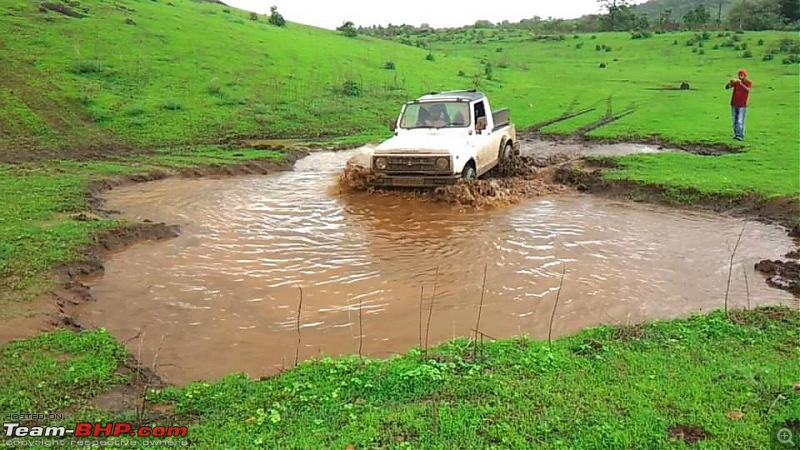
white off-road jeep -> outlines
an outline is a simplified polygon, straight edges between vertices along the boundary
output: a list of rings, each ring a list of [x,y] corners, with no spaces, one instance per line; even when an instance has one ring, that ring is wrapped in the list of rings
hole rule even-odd
[[[369,183],[374,186],[433,187],[452,184],[461,179],[469,180],[481,177],[497,165],[501,159],[510,158],[520,153],[515,127],[510,121],[508,107],[493,111],[485,94],[474,91],[450,91],[426,95],[405,104],[402,108],[399,118],[389,125],[395,135],[379,145],[370,159],[369,168],[374,175]]]

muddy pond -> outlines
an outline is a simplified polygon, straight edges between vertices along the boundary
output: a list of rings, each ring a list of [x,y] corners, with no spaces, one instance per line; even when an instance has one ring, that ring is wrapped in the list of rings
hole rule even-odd
[[[470,334],[476,323],[484,272],[488,267],[480,330],[495,338],[523,335],[545,339],[562,272],[566,270],[553,330],[558,337],[593,325],[630,323],[653,318],[672,318],[723,307],[731,248],[744,225],[740,219],[641,204],[617,202],[580,194],[545,195],[510,206],[476,210],[394,196],[337,193],[332,187],[347,160],[366,149],[314,153],[298,162],[292,172],[218,179],[169,179],[123,187],[106,193],[106,208],[122,211],[125,218],[181,225],[181,236],[167,241],[140,243],[109,256],[104,274],[87,281],[96,300],[79,306],[77,317],[86,326],[106,327],[148,366],[157,356],[158,370],[168,382],[180,384],[199,379],[215,379],[232,372],[245,372],[256,378],[293,366],[298,340],[296,325],[301,286],[303,297],[300,319],[299,359],[357,353],[385,358],[420,344],[420,290],[424,289],[424,322],[435,287],[429,344]],[[737,251],[729,298],[731,308],[747,305],[746,273],[750,304],[798,304],[791,294],[767,286],[752,266],[761,259],[782,255],[794,247],[783,229],[749,221]]]

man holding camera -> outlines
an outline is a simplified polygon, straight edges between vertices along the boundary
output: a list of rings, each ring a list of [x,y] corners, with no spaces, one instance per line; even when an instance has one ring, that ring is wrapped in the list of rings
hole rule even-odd
[[[746,107],[748,106],[749,97],[752,87],[752,83],[747,77],[747,73],[744,69],[738,70],[738,79],[729,81],[724,88],[729,89],[733,89],[731,104],[732,119],[734,132],[734,139],[741,141],[744,140]]]

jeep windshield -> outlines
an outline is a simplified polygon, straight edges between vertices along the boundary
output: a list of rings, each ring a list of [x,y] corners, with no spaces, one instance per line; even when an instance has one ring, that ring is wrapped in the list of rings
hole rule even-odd
[[[427,128],[461,128],[468,127],[470,121],[469,106],[469,102],[447,101],[431,102],[411,103],[407,104],[399,124],[400,128],[408,129]]]

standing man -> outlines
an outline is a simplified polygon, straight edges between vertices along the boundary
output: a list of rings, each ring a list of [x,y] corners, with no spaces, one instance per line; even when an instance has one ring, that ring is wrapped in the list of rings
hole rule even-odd
[[[738,79],[729,81],[726,85],[726,89],[733,89],[731,101],[731,109],[734,134],[734,139],[741,141],[744,139],[746,109],[748,105],[749,97],[752,87],[752,83],[747,77],[747,73],[744,69],[738,70]]]

